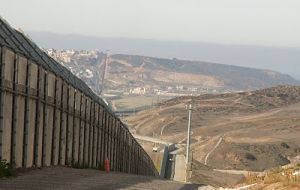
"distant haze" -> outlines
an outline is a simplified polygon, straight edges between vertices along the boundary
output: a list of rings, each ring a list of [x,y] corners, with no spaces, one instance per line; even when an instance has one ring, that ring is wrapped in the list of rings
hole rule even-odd
[[[42,32],[29,32],[30,37],[41,46],[46,48],[67,49],[80,49],[85,50],[98,49],[104,51],[109,50],[111,54],[119,53],[126,54],[143,55],[147,56],[193,60],[207,61],[231,65],[236,65],[255,68],[259,68],[278,71],[282,73],[288,74],[299,80],[300,78],[300,48],[280,48],[260,46],[232,45],[227,45],[210,43],[169,41],[165,41],[141,39],[119,38],[105,38],[77,35],[66,35]]]
[[[300,35],[300,10],[300,0],[125,0],[15,0],[0,0],[0,16],[4,17],[13,27],[20,28],[25,31],[52,32],[59,35],[32,33],[32,37],[41,45],[47,47],[86,49],[109,49],[114,53],[122,53],[146,55],[158,57],[193,59],[260,68],[270,69],[289,74],[300,79],[299,63]],[[75,35],[60,35],[62,34],[77,34]]]
[[[0,0],[0,14],[10,22],[14,27],[21,28],[26,31],[46,31],[65,34],[68,33],[97,36],[135,38],[165,40],[203,42],[227,44],[258,45],[288,47],[300,47],[300,13],[299,9],[300,5],[300,0],[22,0]]]

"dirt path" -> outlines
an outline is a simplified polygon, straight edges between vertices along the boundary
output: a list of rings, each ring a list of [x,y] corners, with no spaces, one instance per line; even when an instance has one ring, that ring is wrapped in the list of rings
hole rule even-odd
[[[159,178],[126,174],[122,173],[110,173],[108,174],[102,171],[97,170],[85,169],[78,169],[62,167],[56,167],[54,168],[49,168],[37,169],[23,173],[21,173],[18,177],[14,178],[4,179],[0,179],[0,190],[70,190],[112,190],[116,189],[131,190],[143,189],[144,190],[154,190],[158,189],[163,190],[197,190],[199,185],[191,184],[187,184],[166,180]]]
[[[162,127],[161,130],[160,134],[162,137],[163,133],[163,132],[167,125],[168,127],[168,124],[174,122],[177,118],[178,117],[174,117],[174,118]]]
[[[221,136],[217,143],[214,147],[212,150],[211,148],[211,150],[206,156],[204,162],[205,165],[207,165],[208,159],[211,154],[221,143],[223,139],[223,136]]]

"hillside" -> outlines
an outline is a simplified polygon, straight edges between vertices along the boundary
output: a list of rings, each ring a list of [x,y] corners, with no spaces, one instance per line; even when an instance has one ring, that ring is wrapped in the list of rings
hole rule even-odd
[[[119,66],[119,72],[126,73],[126,69],[132,68],[132,70],[138,70],[144,75],[140,81],[154,80],[158,83],[164,83],[167,85],[176,83],[177,84],[188,84],[192,86],[200,86],[230,90],[240,90],[259,89],[281,84],[295,84],[296,82],[294,79],[287,75],[280,74],[280,73],[268,70],[263,70],[227,65],[197,61],[189,61],[173,59],[165,59],[139,56],[119,55],[113,55],[112,58],[113,62],[110,64]],[[121,62],[130,63],[129,65],[120,64]]]
[[[255,171],[260,171],[281,165],[285,165],[289,163],[290,159],[300,154],[300,118],[299,114],[300,108],[300,87],[292,86],[279,86],[271,88],[250,92],[221,94],[217,95],[205,95],[193,97],[182,97],[173,99],[160,104],[155,108],[150,109],[140,112],[134,116],[126,118],[127,123],[131,126],[131,130],[136,133],[141,135],[152,136],[180,144],[184,147],[186,134],[187,116],[187,111],[185,107],[188,103],[193,103],[192,124],[192,150],[194,155],[194,159],[202,163],[206,163],[210,166],[217,169],[227,169]],[[212,149],[216,146],[215,150]]]
[[[102,77],[105,71],[104,89],[106,93],[117,93],[122,94],[126,93],[151,95],[155,94],[170,96],[177,96],[187,94],[201,94],[206,93],[250,90],[266,88],[272,86],[289,84],[290,85],[299,83],[288,75],[268,70],[262,70],[249,68],[197,61],[190,61],[174,59],[166,59],[150,57],[130,55],[124,55],[120,54],[110,55],[107,66],[105,68],[105,54],[98,51],[51,50],[47,50],[49,54],[74,72],[78,76],[85,80],[96,92],[100,91],[102,83]],[[136,93],[134,88],[145,89],[142,93],[139,89]]]

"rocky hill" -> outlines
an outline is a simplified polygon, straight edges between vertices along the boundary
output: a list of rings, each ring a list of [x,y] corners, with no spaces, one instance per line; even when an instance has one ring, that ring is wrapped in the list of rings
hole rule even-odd
[[[141,135],[152,136],[184,146],[186,137],[187,114],[186,105],[193,104],[192,121],[192,150],[194,153],[194,159],[217,169],[234,170],[260,171],[281,165],[285,165],[289,163],[290,159],[300,154],[300,118],[299,114],[300,110],[300,87],[294,86],[279,86],[276,87],[250,92],[219,94],[220,95],[205,95],[193,97],[187,96],[173,99],[160,104],[155,108],[139,112],[139,113],[126,119],[133,132]]]

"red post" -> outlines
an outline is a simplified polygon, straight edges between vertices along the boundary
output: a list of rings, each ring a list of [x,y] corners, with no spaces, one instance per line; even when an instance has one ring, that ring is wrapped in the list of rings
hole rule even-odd
[[[110,171],[110,163],[108,159],[105,159],[105,164],[104,162],[105,170],[108,174]]]

